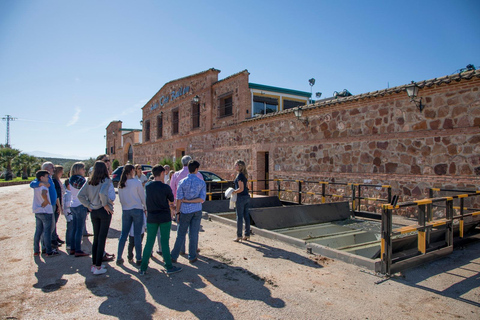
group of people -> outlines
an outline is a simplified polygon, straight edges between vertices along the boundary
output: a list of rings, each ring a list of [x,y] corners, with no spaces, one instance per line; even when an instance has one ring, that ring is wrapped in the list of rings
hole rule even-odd
[[[206,185],[199,170],[200,163],[189,156],[184,156],[181,160],[184,168],[174,173],[168,166],[155,165],[152,169],[152,175],[149,181],[143,174],[140,165],[125,164],[118,186],[118,194],[122,209],[122,229],[118,244],[116,262],[118,266],[124,263],[123,252],[128,238],[129,242],[127,258],[133,264],[133,248],[140,275],[146,273],[156,238],[159,246],[157,253],[162,255],[167,274],[172,274],[183,270],[178,266],[174,266],[180,254],[185,254],[185,242],[187,233],[189,238],[188,259],[193,265],[198,259],[198,242],[202,213],[202,204],[206,198]],[[114,209],[113,205],[116,195],[110,176],[110,158],[105,154],[98,157],[88,178],[85,178],[85,165],[81,162],[76,163],[71,167],[70,176],[63,184],[59,181],[63,173],[61,166],[55,166],[50,162],[46,162],[36,174],[36,179],[29,185],[34,189],[33,208],[36,219],[36,229],[34,239],[34,256],[40,255],[40,245],[47,256],[59,255],[57,248],[65,242],[59,238],[56,232],[56,223],[62,212],[67,222],[66,239],[67,253],[76,257],[89,256],[82,249],[81,243],[85,228],[85,219],[89,212],[93,227],[92,260],[91,272],[96,276],[108,272],[103,261],[113,261],[116,257],[105,252],[105,245]],[[247,185],[248,176],[244,160],[238,160],[235,164],[236,176],[231,194],[236,198],[237,235],[233,241],[249,240],[251,234],[249,212],[250,198]],[[177,238],[171,252],[169,244],[172,221],[177,222]],[[147,239],[142,253],[142,241],[146,230]],[[245,220],[245,232],[242,238],[243,222]]]

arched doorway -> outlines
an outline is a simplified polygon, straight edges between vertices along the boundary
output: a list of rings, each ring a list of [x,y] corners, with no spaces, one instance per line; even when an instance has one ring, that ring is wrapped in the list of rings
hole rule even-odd
[[[129,145],[128,152],[128,156],[127,154],[128,159],[128,163],[129,161],[132,165],[133,163],[133,150],[132,145]]]

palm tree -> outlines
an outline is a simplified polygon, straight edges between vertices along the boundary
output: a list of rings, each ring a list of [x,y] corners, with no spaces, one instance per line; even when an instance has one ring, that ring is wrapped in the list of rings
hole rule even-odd
[[[7,167],[6,168],[6,172],[5,179],[6,181],[11,180],[13,179],[12,168],[11,170],[12,160],[19,155],[21,151],[17,149],[13,149],[8,147],[2,147],[4,148],[0,148],[0,164]]]
[[[28,172],[30,168],[34,165],[38,164],[38,158],[27,154],[22,153],[16,157],[13,161],[13,165],[21,170],[22,170],[22,179],[26,180],[27,178],[28,180]]]

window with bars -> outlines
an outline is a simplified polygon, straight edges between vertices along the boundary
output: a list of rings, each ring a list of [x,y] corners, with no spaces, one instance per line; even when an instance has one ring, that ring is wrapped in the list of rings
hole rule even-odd
[[[150,141],[150,120],[146,120],[144,124],[145,128],[145,141]]]
[[[232,95],[231,95],[224,97],[220,98],[219,111],[219,117],[231,116],[233,113],[233,100]]]
[[[179,132],[179,113],[178,109],[172,111],[172,134],[178,134]]]
[[[192,106],[192,127],[193,129],[201,127],[200,126],[200,103],[193,103]]]
[[[157,116],[157,138],[161,138],[163,135],[163,113],[161,113],[161,114]]]

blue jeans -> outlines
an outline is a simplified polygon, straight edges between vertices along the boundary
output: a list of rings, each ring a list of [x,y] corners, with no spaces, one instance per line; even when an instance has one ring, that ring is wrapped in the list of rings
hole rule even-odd
[[[57,244],[59,237],[58,237],[56,225],[58,221],[59,217],[59,213],[57,210],[57,206],[55,205],[53,206],[54,212],[54,213],[52,216],[52,228],[51,232],[52,232],[51,240]]]
[[[73,230],[71,240],[71,249],[69,250],[79,253],[83,252],[81,248],[81,243],[83,235],[83,232],[85,224],[85,220],[88,212],[86,207],[82,205],[70,208],[71,212],[73,216],[73,224],[72,228]]]
[[[160,229],[159,227],[157,234],[157,240],[159,249],[161,252],[161,234]],[[185,247],[185,242],[181,248],[180,252],[184,253],[186,252]],[[177,231],[179,228],[179,223],[177,223]],[[198,244],[197,245],[198,247]]]
[[[144,211],[141,209],[133,209],[129,210],[123,210],[122,217],[122,230],[118,245],[117,260],[122,258],[123,253],[126,241],[128,237],[131,228],[132,222],[134,226],[134,240],[136,255],[136,260],[142,260],[142,243],[141,232],[143,227],[143,223]]]
[[[43,235],[43,242],[46,249],[46,253],[48,254],[52,253],[51,238],[52,214],[40,213],[35,213],[36,223],[36,228],[34,238],[34,249],[33,247],[35,253],[40,253],[40,242]]]
[[[242,237],[243,221],[244,219],[245,221],[245,236],[250,236],[251,231],[250,230],[250,216],[249,212],[250,204],[250,198],[249,194],[244,196],[237,196],[236,207],[237,229],[237,237]]]
[[[197,256],[198,240],[201,221],[202,211],[198,211],[196,212],[187,214],[181,213],[179,217],[179,223],[177,231],[177,236],[174,247],[171,254],[171,258],[174,260],[177,260],[181,250],[184,245],[187,232],[188,230],[189,240],[189,246],[188,259],[191,260],[195,259]]]

